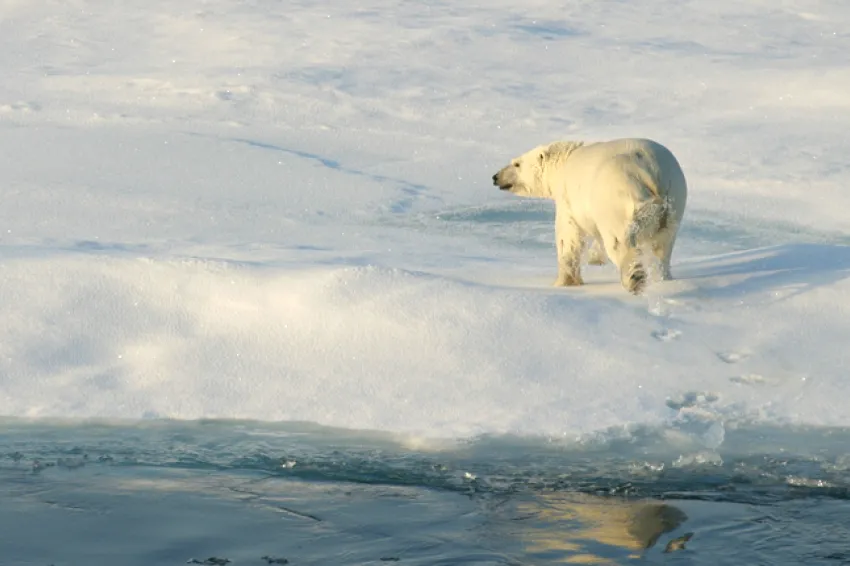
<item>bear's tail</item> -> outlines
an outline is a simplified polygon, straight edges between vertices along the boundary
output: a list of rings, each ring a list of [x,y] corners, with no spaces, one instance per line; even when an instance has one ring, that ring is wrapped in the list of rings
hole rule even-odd
[[[670,204],[668,199],[656,197],[652,200],[642,205],[635,213],[627,233],[628,243],[631,248],[636,248],[652,238],[661,231],[668,227],[670,212]]]

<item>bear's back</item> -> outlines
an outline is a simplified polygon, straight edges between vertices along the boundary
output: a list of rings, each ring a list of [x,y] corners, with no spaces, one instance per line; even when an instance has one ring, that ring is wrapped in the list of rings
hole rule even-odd
[[[687,189],[684,174],[678,161],[669,149],[654,140],[641,138],[623,138],[613,140],[590,143],[577,148],[570,157],[567,164],[569,176],[583,183],[592,183],[597,176],[618,172],[641,179],[659,196],[669,196],[679,199],[685,199]]]

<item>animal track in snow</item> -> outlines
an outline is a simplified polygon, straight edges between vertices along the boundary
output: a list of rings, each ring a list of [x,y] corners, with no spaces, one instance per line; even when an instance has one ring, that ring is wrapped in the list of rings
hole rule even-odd
[[[669,342],[677,339],[681,336],[682,332],[680,330],[665,328],[666,329],[656,330],[651,333],[654,338],[662,342]]]
[[[712,403],[718,400],[719,396],[713,393],[705,392],[699,392],[691,391],[678,396],[675,398],[667,398],[666,405],[671,409],[676,410]]]
[[[661,318],[669,317],[672,309],[681,307],[685,305],[682,301],[662,296],[648,296],[648,311],[650,315]]]
[[[720,360],[728,364],[734,364],[739,362],[749,357],[749,354],[745,352],[740,352],[730,351],[728,352],[717,352],[716,355]]]
[[[729,379],[731,382],[745,385],[770,385],[774,380],[758,374],[750,373],[731,377]]]
[[[38,103],[23,101],[18,101],[13,103],[0,103],[0,114],[22,113],[26,114],[40,111],[41,107]]]

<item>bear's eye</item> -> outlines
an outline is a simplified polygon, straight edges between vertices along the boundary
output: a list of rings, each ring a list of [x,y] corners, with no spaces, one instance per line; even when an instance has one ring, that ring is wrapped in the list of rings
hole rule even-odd
[[[520,167],[520,163],[516,162],[518,163],[514,163],[513,165],[515,168],[519,168]]]

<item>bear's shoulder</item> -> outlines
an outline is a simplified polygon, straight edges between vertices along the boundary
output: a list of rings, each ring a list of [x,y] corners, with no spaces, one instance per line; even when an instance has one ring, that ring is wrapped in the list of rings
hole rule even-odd
[[[585,141],[567,140],[562,140],[553,142],[546,146],[544,152],[543,151],[545,161],[551,164],[562,163],[574,152],[585,145]]]

